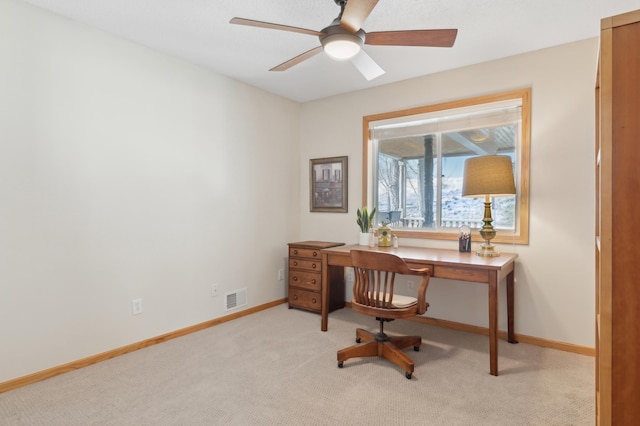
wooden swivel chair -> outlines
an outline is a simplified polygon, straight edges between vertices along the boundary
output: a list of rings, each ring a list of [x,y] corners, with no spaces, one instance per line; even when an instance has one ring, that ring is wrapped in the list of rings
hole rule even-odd
[[[402,368],[407,379],[411,379],[414,369],[414,363],[401,349],[411,346],[418,352],[423,339],[419,336],[390,337],[384,333],[384,323],[396,319],[404,319],[425,313],[427,309],[426,293],[431,273],[430,268],[412,269],[398,256],[383,252],[352,250],[351,255],[355,276],[353,290],[352,309],[362,314],[376,317],[380,324],[379,332],[375,334],[360,328],[356,329],[356,345],[337,351],[338,367],[342,368],[345,361],[350,358],[361,357],[381,356]],[[415,297],[393,295],[396,274],[420,276],[420,283]]]

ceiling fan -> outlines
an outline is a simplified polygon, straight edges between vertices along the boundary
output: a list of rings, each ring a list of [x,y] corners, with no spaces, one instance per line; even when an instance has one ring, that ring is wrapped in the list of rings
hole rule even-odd
[[[379,0],[333,0],[341,9],[339,16],[327,27],[319,31],[235,17],[229,21],[234,24],[265,28],[318,36],[321,45],[307,51],[269,70],[272,71],[284,71],[324,50],[327,55],[334,59],[341,60],[350,60],[368,81],[384,74],[384,70],[369,56],[362,49],[363,45],[445,47],[452,47],[458,34],[456,29],[388,31],[366,33],[361,27],[376,5]]]

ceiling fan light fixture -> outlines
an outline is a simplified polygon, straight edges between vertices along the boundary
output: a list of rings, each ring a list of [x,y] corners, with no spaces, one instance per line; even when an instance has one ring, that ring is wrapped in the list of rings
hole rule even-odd
[[[474,130],[471,134],[469,138],[475,143],[481,143],[485,142],[488,138],[488,135],[482,130]]]
[[[328,35],[322,38],[321,41],[324,51],[327,55],[334,59],[341,60],[346,60],[351,58],[358,54],[363,43],[362,38],[352,33],[344,34],[337,33]]]
[[[321,45],[306,51],[270,69],[270,71],[283,71],[310,58],[323,50],[331,59],[343,61],[349,60],[368,81],[383,75],[385,71],[362,49],[365,43],[369,45],[394,46],[452,47],[455,40],[458,29],[430,30],[380,31],[367,34],[362,28],[364,22],[377,4],[379,0],[333,0],[340,8],[340,13],[329,26],[319,31],[267,22],[241,18],[232,18],[229,23],[318,36]]]

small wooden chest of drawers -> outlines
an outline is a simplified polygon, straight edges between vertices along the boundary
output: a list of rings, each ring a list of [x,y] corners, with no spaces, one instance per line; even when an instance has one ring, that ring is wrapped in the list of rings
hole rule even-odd
[[[344,245],[344,243],[313,241],[289,243],[288,274],[288,298],[289,308],[298,308],[320,313],[322,308],[322,249]],[[329,305],[329,311],[344,307],[344,268],[337,269],[333,268],[330,273],[330,279],[332,284]]]

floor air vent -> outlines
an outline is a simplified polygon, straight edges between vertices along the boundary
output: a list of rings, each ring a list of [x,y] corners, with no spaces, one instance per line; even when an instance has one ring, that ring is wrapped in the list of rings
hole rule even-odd
[[[247,288],[240,289],[230,293],[226,293],[226,310],[230,310],[247,304],[246,289]]]

